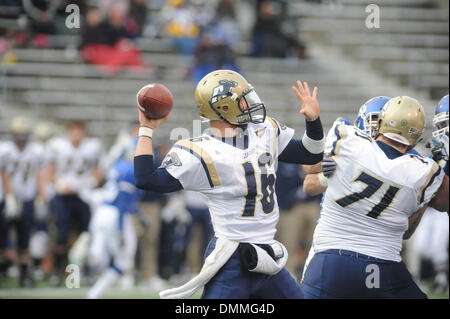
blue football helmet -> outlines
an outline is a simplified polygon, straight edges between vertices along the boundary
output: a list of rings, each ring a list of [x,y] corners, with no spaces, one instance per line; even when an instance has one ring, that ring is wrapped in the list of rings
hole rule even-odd
[[[438,138],[445,134],[446,132],[448,136],[449,130],[449,96],[448,94],[442,98],[439,102],[436,108],[435,114],[433,118],[433,125],[435,129],[432,133],[433,137]]]
[[[390,97],[382,96],[374,97],[367,101],[360,107],[358,115],[354,123],[354,127],[355,126],[370,136],[374,137],[374,132],[378,125],[378,119],[373,119],[374,115],[378,118],[380,112],[382,108],[390,99]]]

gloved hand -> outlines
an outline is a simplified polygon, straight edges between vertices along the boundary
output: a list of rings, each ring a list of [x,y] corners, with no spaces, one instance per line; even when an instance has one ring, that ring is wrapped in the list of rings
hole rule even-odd
[[[433,137],[426,143],[426,147],[431,149],[433,160],[437,162],[443,159],[448,161],[448,136],[444,135],[440,139]]]
[[[17,200],[13,194],[8,194],[5,199],[5,216],[7,220],[11,220],[18,219],[20,216],[21,211],[20,206]]]
[[[323,159],[321,164],[322,166],[322,171],[324,176],[328,178],[332,176],[334,173],[337,167],[337,165],[335,161],[330,157],[328,157]]]

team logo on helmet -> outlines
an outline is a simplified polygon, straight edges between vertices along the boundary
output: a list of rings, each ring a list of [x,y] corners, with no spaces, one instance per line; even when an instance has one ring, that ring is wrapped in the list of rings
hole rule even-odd
[[[409,134],[414,135],[419,135],[420,131],[419,129],[412,127],[410,127],[409,132]]]
[[[211,104],[213,104],[217,102],[219,97],[222,99],[226,98],[231,92],[232,88],[236,87],[238,84],[237,82],[224,79],[219,81],[219,86],[215,87],[213,90],[213,92],[211,100]]]

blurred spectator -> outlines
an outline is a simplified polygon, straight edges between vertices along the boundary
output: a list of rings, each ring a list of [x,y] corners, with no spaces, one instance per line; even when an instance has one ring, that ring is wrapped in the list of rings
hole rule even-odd
[[[28,29],[27,33],[21,33],[17,39],[18,45],[21,46],[27,46],[32,38],[33,45],[37,47],[47,47],[49,44],[48,34],[57,34],[57,27],[55,19],[56,14],[59,7],[62,3],[62,0],[49,1],[41,0],[23,0],[23,8],[29,18],[28,21]]]
[[[147,1],[143,0],[101,0],[98,7],[102,18],[107,20],[110,16],[112,11],[122,12],[126,15],[121,19],[121,23],[127,32],[127,36],[132,38],[136,37],[140,35],[145,25],[147,17]]]
[[[227,69],[240,72],[236,64],[233,50],[240,40],[240,32],[235,17],[234,0],[220,0],[216,9],[215,19],[209,25],[205,26],[200,38],[200,41],[195,51],[195,61],[192,73],[192,79],[195,85],[207,74],[218,69]]]
[[[14,54],[13,42],[11,39],[4,37],[6,38],[0,38],[0,65],[4,65],[15,64],[18,60],[18,59],[15,53]]]
[[[286,57],[290,55],[298,56],[300,58],[304,57],[304,48],[295,38],[289,36],[283,32],[282,25],[283,14],[282,5],[282,1],[264,0],[258,2],[257,11],[257,20],[253,29],[252,52],[252,56],[259,57]]]
[[[69,28],[66,25],[66,19],[68,14],[65,7],[69,4],[78,6],[80,15],[83,17],[85,15],[86,5],[86,0],[50,0],[23,0],[23,8],[28,17],[27,22],[27,28],[26,32],[19,32],[16,38],[16,44],[19,46],[23,46],[48,47],[50,44],[50,40],[49,35],[56,34],[62,34],[78,32],[78,30]]]
[[[288,251],[289,256],[286,267],[291,274],[295,275],[299,278],[303,270],[308,252],[311,246],[313,232],[319,215],[320,208],[319,203],[321,195],[312,197],[305,194],[302,190],[302,184],[305,175],[300,165],[279,162],[277,171],[276,190],[277,199],[280,210],[280,216],[276,236],[279,241],[283,243]]]
[[[102,17],[107,18],[110,14],[111,10],[118,10],[124,12],[128,12],[129,10],[129,0],[99,0],[98,3],[98,8]]]
[[[195,86],[204,76],[213,71],[219,69],[227,69],[239,72],[239,70],[235,62],[234,54],[231,48],[226,41],[225,35],[220,28],[214,27],[209,30],[205,31],[202,35],[200,43],[195,52],[195,63],[192,74],[192,79]]]
[[[58,9],[63,2],[62,0],[44,1],[46,0],[23,0],[23,6],[25,11],[30,18],[30,27],[34,32],[44,34],[52,34],[56,33],[56,27],[55,23],[54,18]]]
[[[147,0],[131,0],[130,11],[130,20],[127,24],[128,26],[128,30],[137,36],[141,36],[146,24],[148,12],[147,7]]]
[[[236,14],[235,9],[234,0],[220,0],[217,6],[216,13],[216,19],[218,27],[223,32],[227,43],[231,48],[235,49],[240,40],[240,33],[238,24],[236,20]]]
[[[196,46],[200,32],[200,27],[196,20],[196,10],[184,0],[168,0],[166,6],[161,11],[160,15],[162,23],[165,27],[165,32],[172,41],[173,44],[181,54],[188,56],[192,55]]]
[[[126,13],[122,6],[114,6],[109,10],[108,21],[102,21],[100,10],[93,9],[88,12],[86,21],[86,25],[82,32],[81,54],[86,62],[96,65],[103,71],[108,74],[113,74],[117,73],[124,67],[132,67],[136,70],[140,70],[145,71],[146,66],[141,59],[141,53],[129,39],[129,34],[124,25],[126,18]]]

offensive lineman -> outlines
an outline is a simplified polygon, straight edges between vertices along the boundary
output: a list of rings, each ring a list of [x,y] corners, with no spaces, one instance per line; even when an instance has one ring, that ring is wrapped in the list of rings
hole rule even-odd
[[[306,133],[301,141],[292,139],[294,131],[266,116],[265,107],[253,88],[240,74],[227,70],[218,70],[206,75],[198,84],[195,93],[195,101],[199,108],[200,117],[210,120],[210,130],[197,138],[178,141],[166,157],[161,167],[155,170],[153,166],[152,145],[152,134],[154,129],[168,118],[149,120],[139,110],[139,118],[141,126],[135,160],[135,176],[137,187],[151,191],[170,192],[183,189],[198,191],[207,199],[215,235],[207,250],[205,263],[199,275],[181,287],[159,293],[164,298],[185,298],[191,296],[196,290],[206,284],[202,298],[302,298],[303,294],[296,282],[284,267],[287,259],[287,252],[283,245],[274,240],[279,213],[274,188],[277,160],[301,164],[315,164],[323,158],[324,135],[319,116],[320,112],[316,87],[311,95],[308,85],[298,81],[299,88],[292,87],[303,107],[300,112],[306,119]]]
[[[336,164],[331,158],[325,158],[322,162],[310,167],[303,165],[303,167],[307,174],[303,184],[303,189],[306,194],[311,195],[317,195],[326,191],[327,185],[327,178],[334,172]],[[360,107],[357,118],[355,119],[354,126],[372,137],[378,125],[378,116],[383,106],[388,102],[390,98],[385,96],[378,96],[372,98],[367,101]],[[320,173],[315,171],[320,170]]]
[[[121,276],[132,271],[134,264],[134,258],[136,250],[137,240],[133,224],[130,216],[137,211],[136,204],[142,193],[134,186],[133,165],[129,158],[123,157],[114,163],[109,172],[108,180],[101,192],[102,201],[96,208],[90,225],[91,241],[89,252],[90,264],[102,273],[94,285],[89,291],[87,296],[90,300],[102,297],[106,290],[121,278]]]
[[[330,178],[321,213],[321,217],[314,233],[314,255],[306,271],[302,285],[306,298],[427,298],[414,282],[405,266],[401,261],[400,253],[403,238],[408,238],[428,205],[433,206],[441,210],[448,209],[448,166],[445,173],[433,160],[405,153],[413,148],[422,134],[425,120],[422,106],[415,99],[403,96],[391,99],[383,108],[380,115],[376,141],[352,127],[336,123],[328,135],[326,149],[337,163],[335,174]]]

